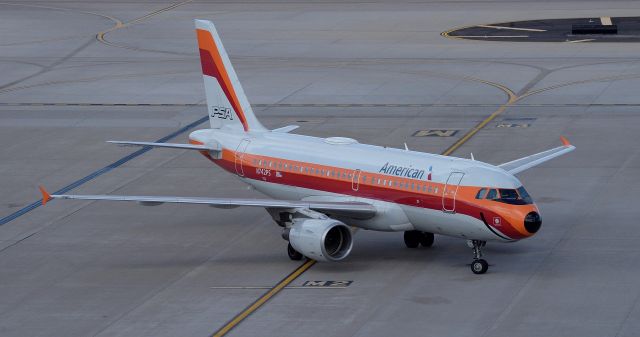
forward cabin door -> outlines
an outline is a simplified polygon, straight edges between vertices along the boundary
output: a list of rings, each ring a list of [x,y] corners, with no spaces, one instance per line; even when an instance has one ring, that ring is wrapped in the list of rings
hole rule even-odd
[[[454,213],[456,205],[456,195],[461,181],[465,173],[457,171],[452,171],[450,174],[445,184],[442,194],[442,210],[445,212]]]
[[[250,143],[250,139],[246,138],[241,141],[236,150],[234,156],[234,164],[236,172],[239,176],[244,176],[243,163],[244,156],[247,148]]]

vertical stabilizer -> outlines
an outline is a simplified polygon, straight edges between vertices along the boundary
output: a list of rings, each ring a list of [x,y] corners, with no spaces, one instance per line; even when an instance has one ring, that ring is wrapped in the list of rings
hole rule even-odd
[[[262,131],[266,130],[260,123],[255,116],[234,70],[213,23],[205,20],[195,20],[196,30],[203,75],[208,111],[212,128],[229,128],[241,131]]]

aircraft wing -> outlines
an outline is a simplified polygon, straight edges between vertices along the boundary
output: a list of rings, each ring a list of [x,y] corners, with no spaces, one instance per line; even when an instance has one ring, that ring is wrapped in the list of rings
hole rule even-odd
[[[376,213],[376,209],[373,205],[361,202],[349,201],[332,202],[324,201],[299,201],[293,200],[226,198],[185,197],[171,196],[134,196],[112,195],[77,195],[49,194],[44,187],[40,186],[39,188],[42,194],[42,201],[43,205],[53,199],[101,200],[114,201],[135,201],[142,205],[151,206],[166,203],[197,204],[202,204],[220,208],[233,208],[242,206],[255,207],[261,207],[271,209],[308,209],[324,213],[328,213],[360,219],[367,219],[373,217]]]
[[[512,174],[516,174],[523,171],[543,163],[547,161],[575,150],[575,146],[571,145],[567,139],[561,136],[562,146],[558,147],[532,155],[512,161],[499,165],[497,165]]]

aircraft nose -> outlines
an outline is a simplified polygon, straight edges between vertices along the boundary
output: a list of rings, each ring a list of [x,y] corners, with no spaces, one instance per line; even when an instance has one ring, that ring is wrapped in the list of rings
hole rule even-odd
[[[525,217],[524,222],[524,226],[527,231],[528,232],[532,234],[536,233],[540,228],[542,223],[540,215],[537,212],[533,211],[528,213]]]

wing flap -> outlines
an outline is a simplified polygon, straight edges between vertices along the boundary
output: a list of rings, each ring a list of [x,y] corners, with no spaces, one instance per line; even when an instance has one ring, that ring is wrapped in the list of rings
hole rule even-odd
[[[502,164],[498,166],[512,174],[516,174],[550,160],[575,150],[576,147],[570,144],[566,138],[562,137],[561,136],[562,146],[558,147],[525,157]]]

